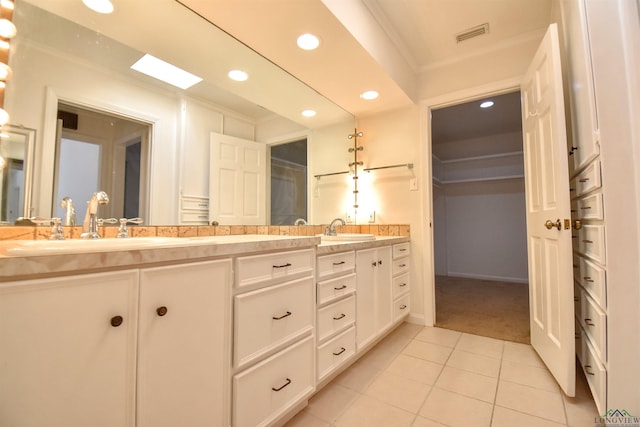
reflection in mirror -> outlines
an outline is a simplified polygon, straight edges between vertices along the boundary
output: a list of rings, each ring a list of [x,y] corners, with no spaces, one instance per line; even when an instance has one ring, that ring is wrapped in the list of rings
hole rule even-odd
[[[65,218],[65,211],[61,204],[62,198],[70,198],[74,204],[77,218],[84,219],[88,197],[98,191],[105,191],[109,196],[109,204],[100,206],[99,216],[112,218],[146,218],[146,173],[148,161],[150,125],[114,115],[60,103],[58,109],[58,138],[57,142],[53,208],[53,217]]]
[[[16,4],[14,20],[20,31],[12,43],[9,61],[14,73],[5,96],[5,107],[15,122],[37,130],[37,150],[31,215],[47,217],[56,212],[62,198],[70,195],[57,187],[59,163],[57,159],[57,115],[60,104],[96,111],[102,111],[149,125],[147,158],[142,141],[139,195],[130,187],[123,168],[115,163],[124,156],[135,156],[135,143],[127,148],[128,140],[120,146],[120,153],[101,145],[101,159],[98,185],[118,202],[100,208],[99,216],[142,216],[149,225],[195,224],[207,223],[206,216],[200,212],[192,216],[189,200],[199,200],[207,206],[216,206],[218,200],[209,200],[210,138],[215,133],[271,144],[312,136],[314,145],[322,143],[321,138],[313,136],[318,129],[346,122],[353,128],[353,116],[250,49],[174,0],[142,0],[119,2],[114,15],[99,16],[75,0],[23,0]],[[181,90],[141,74],[129,68],[147,52],[201,77],[203,81],[186,90]],[[245,83],[233,82],[226,76],[232,64],[249,68],[251,77]],[[299,112],[311,105],[318,113],[314,119],[302,118]],[[92,191],[74,200],[75,206],[82,210]],[[138,200],[138,215],[130,215],[132,204],[123,200]],[[188,28],[189,31],[170,32],[166,28]],[[126,196],[114,198],[115,192],[126,190]],[[95,140],[79,139],[86,143],[97,144]]]
[[[25,216],[30,216],[30,207],[29,203],[32,183],[32,169],[35,134],[35,130],[9,125],[5,125],[0,136],[0,224],[13,224],[18,217]]]
[[[271,184],[271,225],[294,225],[297,219],[308,220],[307,206],[307,139],[271,146],[270,153],[271,160],[270,164]]]

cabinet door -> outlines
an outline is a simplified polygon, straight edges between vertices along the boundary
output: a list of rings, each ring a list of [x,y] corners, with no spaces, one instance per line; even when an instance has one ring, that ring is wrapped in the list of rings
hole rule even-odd
[[[0,284],[0,403],[0,424],[4,426],[99,427],[134,426],[135,357],[136,337],[137,272],[127,271],[4,283]]]
[[[227,369],[230,358],[230,316],[231,260],[220,260],[140,270],[140,289],[138,350],[137,427],[188,426],[223,426],[229,424],[229,373]]]
[[[393,320],[392,309],[391,264],[391,247],[380,247],[380,248],[361,250],[356,252],[356,296],[357,306],[356,324],[357,346],[359,350],[365,347],[391,325]]]

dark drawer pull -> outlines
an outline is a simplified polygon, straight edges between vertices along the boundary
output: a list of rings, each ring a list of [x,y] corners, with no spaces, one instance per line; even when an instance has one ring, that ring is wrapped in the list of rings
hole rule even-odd
[[[589,181],[589,178],[582,178],[584,179],[580,179],[579,182],[584,183]]]
[[[342,286],[338,287],[334,287],[334,290],[342,290],[347,288],[347,286],[343,284]]]
[[[594,281],[590,276],[586,276],[582,278],[584,279],[584,280],[588,282],[594,282]]]
[[[292,381],[288,378],[286,378],[286,380],[285,384],[278,388],[276,388],[272,387],[272,390],[277,392],[280,391],[290,384],[291,384]]]
[[[400,309],[403,310],[407,308],[407,306],[403,304],[403,305],[400,306]]]
[[[591,209],[591,206],[585,206],[580,208],[583,210],[587,210]]]
[[[591,240],[583,239],[582,242],[584,243],[588,243],[592,244],[594,242]]]
[[[592,366],[590,365],[585,365],[584,367],[587,374],[591,375],[595,375],[595,373],[591,372],[590,369]]]
[[[402,267],[400,268],[405,267],[406,267],[406,264],[400,264],[399,267]]]
[[[118,315],[119,316],[115,316],[110,319],[110,323],[112,327],[119,327],[123,322],[123,317]]]
[[[168,310],[166,306],[161,306],[156,309],[157,315],[161,317],[165,316],[167,314]]]
[[[347,350],[343,347],[342,346],[340,351],[336,353],[334,351],[333,355],[336,356],[337,356],[345,352]]]
[[[398,285],[400,286],[398,287],[404,287],[408,285],[406,283],[402,283]]]
[[[584,320],[587,325],[590,326],[595,326],[595,322],[594,324],[591,318],[585,318]]]
[[[340,265],[345,264],[345,261],[341,261],[339,262],[334,262],[333,265],[336,266]]]
[[[285,263],[287,264],[279,265],[275,265],[271,266],[274,268],[282,268],[289,267],[293,264],[289,263]]]
[[[283,315],[279,317],[272,317],[273,320],[280,320],[289,316],[293,314],[289,311],[287,311],[286,314]]]
[[[407,250],[406,248],[403,248],[399,249],[399,251],[403,252]]]
[[[345,315],[347,314],[342,313],[341,315],[337,317],[333,317],[334,320],[339,320],[347,316]]]

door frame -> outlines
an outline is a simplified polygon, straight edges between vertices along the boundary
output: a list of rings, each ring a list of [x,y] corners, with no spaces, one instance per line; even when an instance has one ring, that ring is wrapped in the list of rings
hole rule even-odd
[[[430,118],[432,110],[472,101],[492,96],[504,94],[521,90],[521,76],[504,80],[469,88],[426,99],[420,103],[420,116],[422,139],[425,147],[423,151],[424,179],[425,184],[422,191],[422,210],[425,216],[425,224],[423,236],[423,245],[425,252],[422,275],[424,280],[424,323],[428,326],[435,326],[435,268],[433,222],[433,192],[431,122]]]

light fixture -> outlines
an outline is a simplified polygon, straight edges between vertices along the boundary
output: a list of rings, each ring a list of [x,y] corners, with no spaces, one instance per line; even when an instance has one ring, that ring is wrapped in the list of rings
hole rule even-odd
[[[232,70],[228,72],[228,77],[235,81],[246,81],[248,78],[248,74],[245,72],[241,70]]]
[[[10,79],[12,75],[12,71],[10,67],[7,64],[0,62],[0,81],[5,82]]]
[[[492,107],[494,104],[494,102],[489,100],[487,101],[485,101],[480,104],[480,108],[482,108],[484,109]]]
[[[188,72],[149,54],[146,54],[130,67],[133,69],[149,76],[173,85],[182,89],[186,89],[202,81],[202,78]]]
[[[13,1],[11,0],[0,0],[0,7],[10,10],[14,10],[14,8],[15,6]]]
[[[0,19],[0,37],[7,39],[11,39],[12,38],[17,34],[17,30],[15,25],[10,21],[10,20],[2,18],[4,19]]]
[[[105,14],[113,13],[114,7],[110,0],[82,0],[85,5],[92,10],[98,13]]]
[[[5,40],[0,40],[0,49],[4,50],[8,50],[10,47],[10,43]]]
[[[0,126],[3,126],[9,122],[9,115],[7,112],[7,111],[2,108],[0,108]]]
[[[377,91],[373,90],[368,90],[370,91],[366,91],[361,94],[360,97],[365,100],[373,100],[377,98],[378,98],[379,94]]]
[[[312,34],[306,33],[299,36],[297,40],[297,44],[301,49],[306,50],[314,50],[319,46],[320,42],[318,37]]]
[[[313,117],[316,115],[316,111],[309,109],[307,109],[302,111],[302,115],[305,117]]]

